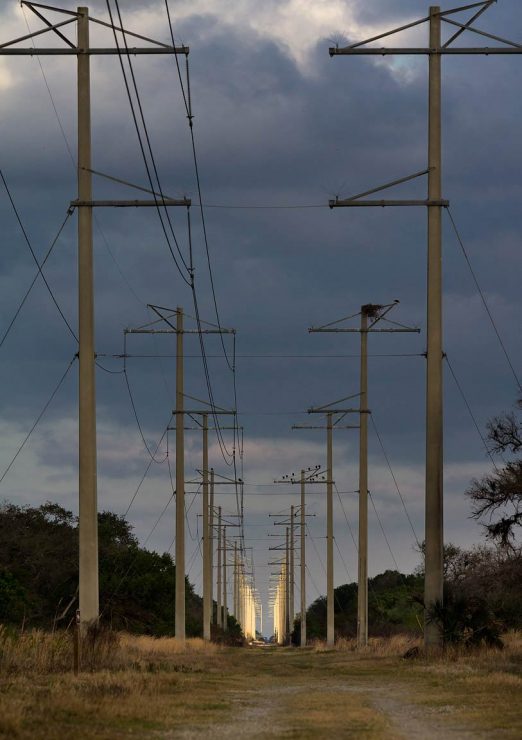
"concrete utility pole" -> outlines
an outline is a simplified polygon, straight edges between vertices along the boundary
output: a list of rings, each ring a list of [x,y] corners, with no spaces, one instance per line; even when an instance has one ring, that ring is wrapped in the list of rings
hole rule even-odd
[[[211,615],[211,623],[214,625],[215,621],[213,603],[213,587],[214,579],[213,575],[214,571],[214,469],[210,468],[210,494],[209,517],[209,527],[208,531],[209,535],[209,557],[210,579],[210,587],[209,591],[210,595]]]
[[[210,531],[209,514],[209,478],[208,455],[208,413],[202,414],[203,442],[203,468],[202,472],[203,480],[203,588],[203,639],[207,640],[211,640],[211,628],[212,606],[211,595],[212,583]]]
[[[218,540],[217,549],[218,553],[217,576],[217,626],[221,628],[223,624],[222,621],[222,587],[221,583],[222,575],[222,524],[221,526],[222,512],[221,507],[218,507]]]
[[[293,632],[293,627],[295,615],[294,601],[295,583],[295,570],[294,563],[295,559],[294,554],[295,543],[294,536],[294,505],[291,506],[290,523],[290,538],[289,561],[290,573],[289,596],[290,626],[290,632]]]
[[[77,56],[78,168],[78,198],[70,206],[78,209],[78,332],[79,380],[78,399],[79,433],[79,621],[82,630],[99,618],[97,494],[97,468],[94,315],[92,207],[97,206],[123,206],[131,204],[125,201],[92,201],[91,145],[90,66],[90,58],[95,55],[142,54],[189,54],[189,47],[172,47],[127,31],[128,36],[144,39],[155,46],[128,49],[98,48],[90,46],[90,22],[111,28],[114,26],[89,16],[88,7],[78,6],[76,12],[22,0],[22,4],[37,16],[47,27],[0,45],[0,56]],[[53,48],[32,47],[20,48],[19,43],[47,33],[55,34],[64,46]],[[77,44],[73,43],[59,30],[71,24],[77,24]],[[50,22],[44,16],[41,10],[51,10],[67,18],[59,22]],[[162,205],[190,206],[190,200],[160,200]],[[148,201],[134,202],[134,206],[151,205]]]
[[[400,302],[396,301],[388,305],[367,304],[361,306],[360,317],[360,328],[345,328],[338,325],[347,319],[331,322],[322,327],[309,329],[309,333],[360,333],[360,359],[359,428],[359,518],[358,575],[357,645],[360,649],[368,644],[368,411],[368,333],[400,333],[409,332],[420,333],[418,328],[394,325],[386,328],[374,329],[377,323],[388,320],[384,317]]]
[[[326,426],[293,425],[291,429],[326,429],[327,463],[326,467],[327,505],[326,517],[327,521],[327,632],[326,641],[328,646],[333,646],[335,642],[334,607],[334,568],[333,545],[334,541],[333,522],[333,487],[334,483],[333,474],[333,415],[345,415],[351,413],[368,413],[368,411],[353,408],[341,409],[331,409],[332,405],[348,399],[344,398],[339,401],[317,408],[312,408],[307,411],[311,414],[324,414],[326,418]],[[339,426],[336,421],[335,429],[349,429],[358,428],[358,426],[352,425]]]
[[[289,527],[286,527],[286,535],[285,539],[286,543],[285,566],[285,574],[286,578],[285,591],[285,602],[286,621],[285,625],[286,641],[290,643],[290,636],[292,629],[291,598],[290,594],[291,590],[290,561],[290,532]]]
[[[425,511],[426,515],[425,538],[425,598],[426,618],[433,603],[442,602],[443,592],[443,381],[442,365],[443,353],[442,318],[442,257],[441,208],[449,205],[448,201],[442,199],[441,112],[441,56],[446,55],[522,55],[522,48],[520,44],[478,29],[472,24],[494,4],[496,0],[485,0],[442,11],[439,6],[431,6],[428,16],[372,38],[343,48],[329,48],[330,56],[345,55],[372,55],[377,56],[400,55],[426,55],[429,60],[429,94],[428,169],[388,183],[345,200],[336,199],[329,202],[330,207],[426,206],[428,214],[427,334],[426,415],[426,466]],[[424,175],[428,175],[428,198],[424,200],[368,200],[366,196]],[[416,47],[396,48],[370,47],[370,43],[425,23],[429,22],[429,44],[428,48]],[[487,47],[454,47],[452,43],[466,31],[494,40],[495,45]],[[442,636],[436,624],[425,618],[425,648],[438,647],[442,644]],[[441,22],[451,26],[454,34],[442,44]],[[455,20],[454,15],[470,10],[476,11],[464,24]]]
[[[428,205],[428,267],[427,290],[427,371],[426,394],[426,493],[425,524],[425,604],[430,606],[443,600],[443,376],[442,305],[442,248],[441,209],[440,205]],[[429,55],[429,95],[428,200],[433,202],[441,199],[441,57],[439,53]],[[438,51],[441,47],[441,30],[440,7],[432,6],[429,14],[430,48]],[[425,646],[438,646],[443,643],[438,625],[428,619],[425,622]]]
[[[357,627],[357,644],[359,648],[367,646],[368,640],[368,415],[360,413],[359,443],[359,523],[358,536],[358,604]],[[363,306],[361,310],[361,325],[360,329],[361,339],[360,374],[360,409],[368,408],[368,360],[367,355],[369,307]]]
[[[223,595],[223,604],[222,627],[225,632],[228,628],[228,618],[227,595],[227,551],[226,528],[226,524],[223,527]]]
[[[334,612],[334,568],[333,545],[334,534],[333,533],[333,443],[332,420],[332,413],[327,413],[326,417],[327,421],[327,531],[327,645],[332,646],[335,641]]]
[[[305,648],[307,639],[306,628],[307,617],[306,612],[306,536],[305,527],[306,523],[305,502],[305,471],[301,469],[300,482],[301,491],[300,512],[300,556],[301,560],[300,565],[300,615],[301,623],[300,628],[301,632],[300,637],[300,646]]]
[[[184,463],[184,389],[183,332],[183,311],[179,306],[176,311],[176,447],[175,481],[176,485],[176,514],[175,573],[175,636],[180,642],[185,642],[185,486]]]
[[[233,610],[234,616],[239,623],[239,586],[238,557],[238,553],[237,542],[234,542],[234,583],[233,587],[234,599]]]
[[[79,209],[78,218],[78,310],[79,332],[79,562],[79,605],[81,622],[85,625],[98,619],[99,610],[98,557],[96,425],[94,318],[93,240],[92,223],[92,207],[88,206]],[[77,74],[78,96],[78,199],[87,202],[92,201],[90,83],[89,22],[88,8],[79,6],[77,27],[78,39],[78,57]]]

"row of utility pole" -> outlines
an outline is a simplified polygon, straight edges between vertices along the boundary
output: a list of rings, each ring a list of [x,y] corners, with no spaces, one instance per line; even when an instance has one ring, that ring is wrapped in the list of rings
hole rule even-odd
[[[185,198],[178,200],[154,196],[154,200],[129,201],[125,200],[110,200],[98,201],[93,199],[91,153],[91,106],[90,61],[93,56],[117,56],[163,54],[188,56],[189,48],[184,46],[174,47],[125,30],[127,36],[147,42],[149,46],[111,48],[90,46],[90,23],[120,32],[121,28],[89,16],[88,7],[81,6],[75,11],[43,5],[23,0],[22,4],[44,22],[46,28],[0,44],[0,56],[75,56],[77,61],[77,175],[78,197],[70,204],[78,213],[78,337],[79,375],[78,411],[79,423],[79,622],[83,627],[99,619],[97,467],[95,369],[93,238],[93,209],[100,207],[145,207],[166,208],[174,206],[190,207],[191,201]],[[50,34],[59,39],[60,46],[51,48],[18,46],[21,42],[33,39],[43,34]],[[76,44],[63,33],[68,26],[76,24]],[[62,20],[55,22],[48,20],[41,11],[51,11],[60,15]]]
[[[478,29],[473,24],[495,1],[485,0],[443,11],[437,6],[430,7],[428,16],[362,42],[329,49],[330,56],[389,55],[425,55],[429,61],[429,113],[427,169],[348,198],[330,201],[331,208],[409,206],[427,208],[428,253],[427,290],[426,457],[425,509],[425,611],[442,599],[443,569],[443,473],[442,210],[450,204],[442,198],[441,61],[443,55],[509,55],[522,53],[522,45]],[[77,57],[78,162],[78,196],[70,205],[78,211],[79,459],[79,606],[81,626],[99,619],[97,509],[96,418],[93,254],[93,209],[101,207],[152,207],[158,209],[191,206],[190,199],[172,199],[154,194],[151,200],[93,200],[91,150],[90,62],[91,56],[119,56],[160,54],[189,56],[188,46],[171,46],[125,30],[125,35],[147,42],[148,46],[97,48],[90,45],[90,23],[110,28],[116,37],[123,29],[89,16],[88,8],[80,6],[75,12],[22,0],[22,4],[46,24],[46,28],[0,44],[0,56],[64,55]],[[178,308],[175,330],[177,338],[176,441],[176,637],[185,640],[184,455],[183,360],[183,312]],[[367,450],[365,443],[367,422],[362,417],[368,413],[367,392],[361,385],[359,414],[360,456],[359,569],[358,641],[361,646],[367,641],[367,524]],[[328,574],[327,578],[328,640],[333,642],[333,535],[331,529],[333,472],[331,435],[338,420],[351,411],[335,410],[329,404],[311,412],[325,414],[328,446],[327,463]],[[368,44],[427,22],[430,26],[428,47],[384,48]],[[421,177],[428,176],[427,198],[390,200],[367,198],[389,187]],[[469,31],[493,41],[495,45],[486,47],[455,47],[454,41]],[[19,43],[47,33],[59,39],[59,47],[21,47]],[[441,645],[441,634],[436,624],[426,619],[425,642],[427,647]],[[205,541],[206,621],[212,609],[209,599],[209,552]],[[76,43],[62,33],[71,23],[77,25]],[[54,23],[43,16],[42,9],[58,13],[64,19]],[[443,44],[441,31],[443,23],[451,26],[453,33]],[[470,10],[475,11],[470,19],[461,24],[454,16]],[[208,487],[209,467],[203,463],[204,495]],[[360,313],[372,324],[374,307]],[[361,338],[366,337],[372,328],[360,325]],[[205,519],[212,517],[210,504],[202,511]],[[209,541],[211,528],[208,523],[204,536]],[[361,348],[361,378],[365,374]]]
[[[305,647],[307,640],[306,602],[306,518],[311,515],[306,513],[306,485],[322,482],[322,469],[318,465],[306,470],[302,469],[299,478],[288,475],[274,482],[280,484],[300,484],[300,505],[296,507],[292,505],[288,513],[275,515],[274,525],[286,527],[284,544],[270,548],[271,551],[284,550],[283,558],[272,562],[268,565],[279,565],[279,570],[271,575],[276,578],[275,584],[270,594],[270,606],[272,610],[275,640],[279,644],[288,644],[294,626],[295,610],[295,576],[296,528],[299,533],[300,575],[299,583],[300,599],[300,646]]]
[[[439,648],[442,644],[442,633],[436,622],[428,617],[434,605],[443,603],[443,368],[442,281],[442,209],[449,207],[449,202],[442,197],[442,87],[441,64],[443,56],[482,55],[486,56],[522,54],[521,44],[479,29],[474,25],[478,18],[495,4],[496,0],[484,0],[441,11],[440,6],[430,6],[427,16],[361,42],[354,43],[342,48],[334,47],[329,49],[330,56],[426,56],[428,60],[428,126],[427,167],[421,171],[385,184],[349,198],[330,200],[329,207],[423,207],[427,209],[427,299],[426,432],[425,523],[425,626],[424,635],[426,648]],[[413,180],[421,176],[427,176],[428,185],[427,199],[372,200],[367,197],[388,188]],[[368,45],[399,33],[426,23],[430,26],[428,47],[401,47],[389,48]],[[455,46],[454,42],[466,33],[472,33],[493,42],[493,46],[481,47]],[[472,10],[471,17],[460,23],[454,17]],[[442,25],[450,26],[451,36],[443,42]]]
[[[360,388],[359,393],[322,406],[308,409],[308,413],[323,415],[326,421],[326,425],[294,425],[291,429],[326,430],[326,464],[325,475],[319,475],[319,468],[315,468],[308,474],[302,469],[299,481],[292,476],[286,476],[275,483],[301,483],[301,609],[300,613],[301,645],[306,645],[306,564],[305,541],[305,488],[308,483],[326,485],[326,586],[327,620],[326,640],[328,647],[335,643],[334,568],[334,537],[333,490],[335,483],[333,468],[333,431],[343,429],[359,429],[359,517],[357,643],[359,647],[367,646],[368,639],[368,416],[371,412],[368,406],[368,333],[418,333],[420,329],[391,322],[385,317],[397,306],[398,300],[386,305],[364,304],[360,311],[360,326],[356,328],[341,326],[347,319],[343,318],[320,327],[308,329],[310,333],[360,333]],[[286,643],[293,628],[294,615],[293,602],[294,569],[293,564],[294,542],[294,509],[292,505],[287,536],[286,554],[281,563],[281,567],[272,601],[275,634],[279,643]],[[349,414],[358,414],[359,425],[341,425],[341,421]],[[359,408],[345,407],[337,405],[358,396]],[[283,545],[269,549],[282,549]]]
[[[209,469],[208,445],[209,415],[213,417],[216,424],[212,429],[218,431],[218,416],[225,415],[237,416],[235,410],[222,409],[199,399],[191,399],[203,404],[203,409],[185,408],[184,367],[184,335],[189,334],[235,334],[235,329],[215,328],[207,328],[187,329],[184,325],[184,313],[181,307],[171,310],[151,305],[150,307],[159,317],[158,321],[136,328],[125,329],[125,335],[145,334],[162,335],[174,334],[176,338],[176,406],[172,413],[175,417],[175,438],[176,442],[175,473],[175,493],[176,503],[175,526],[175,562],[176,566],[175,589],[175,637],[181,641],[185,640],[186,609],[185,604],[185,463],[184,440],[185,431],[194,427],[185,428],[185,417],[188,416],[196,422],[199,416],[198,428],[202,431],[202,473],[203,563],[203,634],[205,639],[210,639],[210,628],[212,612],[211,528],[211,519],[214,515],[213,502],[215,482],[213,471]],[[226,615],[226,587],[223,591],[225,598],[223,611]],[[218,529],[218,536],[222,536],[220,523]],[[238,485],[241,481],[230,481],[234,485]],[[218,595],[220,571],[218,566]],[[212,494],[208,491],[211,482]],[[156,327],[159,320],[161,328]],[[221,484],[230,482],[220,480]],[[171,319],[175,316],[175,324]],[[219,425],[220,430],[225,428]]]
[[[21,3],[45,23],[45,28],[0,45],[0,56],[68,55],[77,57],[77,88],[78,138],[77,148],[78,196],[70,205],[78,211],[78,280],[79,392],[78,403],[79,425],[79,618],[82,629],[99,618],[96,433],[93,237],[93,209],[103,207],[152,207],[159,210],[174,207],[190,208],[190,198],[172,199],[151,191],[151,200],[93,200],[91,153],[90,59],[97,55],[182,55],[188,58],[189,48],[185,46],[174,47],[92,17],[86,7],[78,7],[76,11],[47,6],[25,0]],[[139,328],[126,330],[126,334],[149,333],[176,334],[176,407],[173,412],[175,416],[176,451],[175,492],[176,503],[175,548],[176,579],[175,588],[175,633],[178,640],[185,641],[185,486],[184,445],[185,417],[198,415],[202,418],[203,444],[202,486],[203,492],[203,547],[204,637],[210,640],[210,625],[213,618],[212,540],[214,509],[208,481],[213,475],[208,463],[208,418],[211,414],[217,426],[218,416],[235,412],[213,407],[202,410],[185,410],[184,405],[183,356],[184,334],[235,333],[223,328],[187,330],[183,322],[183,310],[179,308],[172,312],[152,307],[168,328]],[[126,36],[146,42],[147,46],[127,48],[126,43],[113,48],[97,48],[90,45],[90,24],[111,29]],[[50,48],[35,47],[22,48],[19,43],[47,33],[54,34],[61,46]],[[226,626],[226,548],[225,544],[224,571],[217,578],[225,581],[220,621]],[[63,30],[74,23],[77,27],[76,44],[63,34]],[[50,11],[60,14],[63,19],[56,23],[47,19],[41,11]],[[245,582],[241,587],[241,593],[251,594],[253,584]],[[250,626],[252,622],[249,609],[243,609],[248,616]],[[225,543],[227,538],[217,526]],[[173,315],[176,319],[175,325],[169,320]]]

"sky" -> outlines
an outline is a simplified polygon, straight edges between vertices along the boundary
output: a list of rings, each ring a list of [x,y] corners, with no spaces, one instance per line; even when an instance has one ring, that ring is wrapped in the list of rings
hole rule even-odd
[[[191,104],[210,258],[221,324],[236,331],[236,379],[239,420],[244,429],[244,453],[239,469],[245,483],[245,538],[253,550],[257,586],[266,610],[270,576],[275,514],[298,502],[298,489],[272,482],[303,467],[325,465],[325,432],[290,428],[311,421],[305,410],[358,392],[358,334],[310,334],[307,329],[358,313],[362,304],[401,302],[389,317],[422,330],[419,334],[374,335],[369,340],[369,404],[415,533],[415,537],[371,423],[369,484],[380,522],[370,508],[370,576],[396,566],[409,573],[420,563],[414,539],[423,540],[426,253],[425,209],[328,209],[328,199],[355,194],[427,167],[427,63],[424,57],[328,57],[329,46],[362,40],[427,15],[427,4],[418,0],[234,1],[196,0],[169,4],[175,43],[189,45]],[[99,508],[127,514],[140,541],[161,552],[171,547],[174,529],[173,505],[152,530],[172,493],[167,461],[152,464],[133,500],[150,460],[135,420],[122,368],[123,329],[141,326],[154,319],[146,304],[185,308],[188,328],[194,328],[192,297],[175,266],[154,209],[97,209],[95,223],[96,346],[103,369],[97,369],[98,479]],[[522,358],[519,301],[522,260],[519,241],[521,183],[519,57],[444,57],[443,62],[443,190],[483,294],[514,367],[520,368]],[[0,165],[32,247],[42,260],[75,199],[76,75],[74,57],[0,57]],[[0,349],[0,478],[76,353],[76,344],[39,278]],[[443,222],[444,349],[480,430],[493,415],[510,409],[519,392],[446,213]],[[22,505],[39,505],[49,499],[77,511],[77,368],[75,363],[0,486],[0,497]],[[164,193],[198,200],[189,129],[174,59],[142,55],[132,63]],[[92,119],[93,169],[141,186],[148,184],[117,56],[92,57]],[[466,547],[483,540],[482,530],[471,518],[465,489],[492,466],[452,374],[445,369],[445,540]],[[125,370],[148,449],[158,445],[174,408],[175,348],[173,336],[127,336],[126,353],[156,357],[128,357]],[[357,479],[357,430],[337,430],[334,442],[336,586],[356,579]],[[0,309],[2,337],[34,276],[35,265],[3,185],[0,200],[3,246],[0,256]],[[76,215],[70,216],[43,270],[57,301],[74,329],[77,321]],[[320,485],[309,491],[309,602],[325,592],[325,491]],[[164,2],[119,1],[126,29],[171,43]],[[193,206],[191,219],[194,267],[201,319],[216,322],[200,214]],[[205,338],[215,403],[228,409],[234,405],[233,379],[216,335]],[[518,41],[522,9],[516,0],[501,0],[479,19],[478,28]],[[199,494],[189,494],[187,556],[190,580],[201,590]],[[2,43],[42,27],[38,19],[12,0],[1,5]],[[186,394],[208,399],[196,335],[186,335]],[[218,474],[231,477],[232,435],[225,431],[225,456],[213,437],[209,459]],[[195,481],[201,462],[200,433],[186,432],[186,478]],[[134,198],[136,191],[95,175],[95,198]],[[172,221],[184,258],[189,259],[185,209],[172,209]],[[426,44],[426,24],[389,39],[394,46]],[[426,197],[422,179],[398,187],[390,197]],[[91,45],[115,46],[111,31],[91,25]],[[230,487],[221,487],[217,503],[233,515],[236,500]],[[99,0],[90,4],[91,15],[107,22],[107,4]],[[63,44],[44,34],[34,40],[38,46]],[[464,35],[458,45],[495,43]],[[157,458],[163,460],[167,450],[164,436]],[[75,10],[76,4],[63,0],[61,7]],[[228,352],[233,350],[230,336],[223,338]]]

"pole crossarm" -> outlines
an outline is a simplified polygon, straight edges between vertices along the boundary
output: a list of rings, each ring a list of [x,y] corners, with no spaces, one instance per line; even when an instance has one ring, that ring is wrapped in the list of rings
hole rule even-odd
[[[224,481],[216,481],[214,482],[214,486],[221,485],[241,485],[243,481],[240,479],[236,480],[238,481],[230,481],[232,482]],[[198,485],[202,483],[202,481],[193,480],[195,481],[190,480],[192,481],[187,481],[187,483],[189,483],[193,485]],[[239,515],[233,515],[236,516],[241,516]]]
[[[88,56],[103,55],[126,55],[128,56],[162,54],[188,54],[188,47],[136,47],[127,49],[123,48],[118,50],[110,47],[104,48],[91,48],[87,50],[81,50],[76,47],[72,48],[65,48],[61,47],[53,48],[40,48],[36,47],[22,48],[12,48],[3,46],[0,50],[0,55],[11,55],[16,56],[20,55],[37,56],[54,56],[67,55],[71,56],[81,54]],[[47,28],[26,38],[30,38],[52,30]],[[62,23],[55,26],[58,27],[66,23]]]
[[[357,413],[355,414],[364,413],[370,414],[372,412],[368,409],[348,408],[342,408],[330,409],[324,410],[326,409],[320,407],[318,408],[311,408],[307,410],[307,413],[312,414],[340,414]]]
[[[368,200],[354,200],[352,199],[344,200],[337,198],[329,200],[328,204],[330,209],[341,207],[412,207],[424,206],[428,207],[432,206],[449,207],[450,203],[447,199],[406,199]]]
[[[399,301],[395,300],[393,303],[384,305],[380,304],[368,304],[361,307],[361,311],[358,315],[364,314],[372,320],[370,324],[367,328],[355,327],[340,327],[337,325],[347,319],[343,319],[337,320],[323,326],[309,329],[309,333],[363,333],[367,334],[372,333],[420,333],[420,328],[416,327],[411,327],[385,318],[395,307],[399,305]],[[382,321],[395,325],[390,328],[389,327],[376,329],[374,327]]]
[[[431,206],[436,205],[444,207],[449,206],[449,201],[440,199],[439,200],[421,199],[374,199],[364,200],[368,196],[429,174],[431,169],[427,168],[418,172],[394,180],[366,191],[357,194],[346,199],[340,199],[338,196],[334,199],[329,200],[329,205],[330,209],[338,207],[392,207],[415,206]]]
[[[178,314],[181,309],[174,311],[170,309],[150,304],[147,306],[152,309],[159,317],[157,320],[133,329],[131,328],[124,329],[124,334],[195,334],[230,334],[235,335],[237,330],[218,327],[200,319],[200,324],[216,327],[212,329],[202,329],[188,330],[184,328],[180,329],[169,320],[173,316]],[[153,324],[161,323],[163,321],[171,328],[167,329],[148,329]],[[162,315],[161,311],[165,311],[169,313],[169,317]],[[199,402],[208,403],[199,399],[191,399]]]
[[[215,411],[211,409],[207,410],[201,410],[185,409],[181,411],[174,410],[172,412],[173,415],[180,413],[186,414],[203,415],[207,414],[214,416],[229,415],[236,416],[236,411]]]
[[[292,425],[291,429],[294,430],[307,429],[314,430],[327,429],[328,427],[324,425]],[[335,425],[334,429],[358,429],[360,425]],[[319,483],[322,481],[316,481]],[[356,412],[359,413],[359,411]]]
[[[234,333],[234,330],[229,331],[207,330],[183,330],[179,332],[175,329],[152,330],[138,329],[125,329],[124,332],[126,334],[179,334],[177,333],[186,334],[213,334],[230,333]],[[213,413],[210,410],[209,413]]]
[[[131,37],[153,44],[153,47],[95,48],[83,49],[73,43],[57,30],[60,27],[77,21],[79,13],[44,4],[34,3],[23,0],[21,4],[26,6],[48,27],[9,42],[0,46],[0,53],[19,55],[47,55],[54,54],[58,55],[83,53],[88,55],[107,54],[121,55],[156,54],[176,54],[188,56],[190,49],[186,46],[172,46],[90,16],[89,21]],[[10,49],[5,48],[51,31],[55,32],[70,48],[59,48],[55,49],[21,48]],[[47,10],[73,17],[57,23],[52,23],[41,13],[36,8]]]
[[[521,49],[512,47],[450,47],[446,48],[410,47],[384,48],[338,50],[335,55],[374,55],[378,56],[401,55],[485,55],[487,56],[496,54],[505,55],[521,53]]]
[[[342,55],[352,53],[368,44],[426,23],[430,20],[430,15],[414,21],[413,21],[391,30],[380,34],[360,42],[357,42],[346,47],[330,47],[329,52],[330,56]],[[482,8],[480,12],[476,14],[477,17],[490,7],[497,0],[484,0],[483,2],[479,2],[440,12],[439,15],[445,20],[445,16],[480,7]],[[361,54],[365,51],[373,51],[362,49]],[[476,19],[474,18],[469,22],[471,23]]]
[[[400,328],[396,329],[388,328],[383,329],[370,329],[365,333],[396,333],[394,332],[402,333],[420,333],[420,328]],[[313,329],[309,329],[310,333],[317,333],[321,332],[328,333],[361,333],[361,330],[357,328],[348,328],[326,329]]]
[[[159,198],[152,200],[97,200],[85,201],[75,200],[70,202],[70,208],[93,207],[114,207],[118,208],[135,207],[185,207],[190,208],[191,204],[191,199],[184,198],[182,199]]]

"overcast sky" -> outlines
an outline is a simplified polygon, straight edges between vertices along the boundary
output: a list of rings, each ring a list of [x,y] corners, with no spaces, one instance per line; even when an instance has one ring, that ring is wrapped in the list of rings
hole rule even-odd
[[[169,4],[176,42],[189,45],[194,126],[213,273],[222,325],[237,329],[237,393],[244,443],[246,537],[254,552],[257,583],[265,604],[270,571],[267,532],[276,530],[267,515],[297,503],[298,491],[272,485],[274,478],[325,462],[325,432],[291,430],[292,424],[309,422],[304,410],[358,392],[358,335],[309,334],[307,329],[359,312],[361,304],[400,301],[391,318],[422,329],[420,334],[370,336],[369,403],[419,540],[423,539],[426,233],[425,209],[328,209],[329,198],[354,194],[427,167],[427,60],[423,57],[328,57],[333,43],[360,40],[426,15],[427,3],[416,0],[233,1],[195,0]],[[515,368],[522,360],[519,312],[521,159],[518,122],[522,112],[519,57],[444,57],[443,62],[443,188],[479,282]],[[76,91],[75,57],[15,57],[0,57],[0,165],[37,256],[43,258],[75,197]],[[121,371],[124,329],[153,320],[147,303],[193,311],[190,292],[175,268],[154,210],[102,210],[95,213],[96,347],[107,369]],[[76,346],[40,278],[0,350],[0,465],[3,472],[75,354]],[[444,213],[444,347],[481,430],[492,415],[511,408],[518,390],[448,220]],[[0,486],[0,496],[20,504],[38,505],[49,499],[77,510],[77,369],[74,365],[42,420]],[[164,192],[198,201],[189,133],[174,59],[142,55],[132,61]],[[123,375],[98,372],[99,507],[124,513],[150,460],[134,419]],[[148,185],[117,57],[92,58],[93,169],[144,186]],[[445,370],[445,540],[466,546],[481,540],[481,529],[471,520],[464,492],[471,479],[489,470],[487,455],[453,379]],[[395,566],[410,572],[418,563],[414,538],[373,429],[370,424],[370,487],[391,548],[391,554],[372,509],[370,513],[370,575]],[[357,530],[357,432],[341,429],[335,435],[334,476],[343,506],[335,500],[335,585],[356,579],[356,551],[347,524]],[[152,448],[161,438],[174,404],[174,357],[127,360],[128,377],[146,440]],[[5,330],[35,274],[35,266],[2,184],[0,199],[2,234],[0,285],[1,334]],[[70,217],[44,271],[65,316],[76,326],[76,216]],[[167,463],[153,464],[127,516],[144,542],[171,494]],[[310,601],[325,592],[325,496],[320,486],[310,491]],[[125,27],[169,44],[170,40],[164,2],[119,0]],[[192,209],[195,274],[202,318],[215,322],[200,216]],[[479,28],[520,41],[522,9],[516,0],[501,0],[479,20]],[[216,337],[205,339],[216,403],[227,408],[234,404],[232,377]],[[37,18],[10,0],[0,10],[2,42],[42,27]],[[186,393],[201,398],[207,397],[196,336],[186,335]],[[201,588],[199,495],[190,509],[187,554],[191,581]],[[129,354],[174,355],[173,337],[132,336],[126,341]],[[161,552],[173,542],[173,506],[147,542]],[[133,198],[137,192],[95,176],[94,197]],[[200,434],[187,432],[187,478],[200,466]],[[426,45],[427,25],[392,38],[390,45]],[[185,210],[172,208],[173,224],[186,260],[188,252]],[[394,196],[425,197],[425,182],[418,180],[396,189]],[[214,440],[210,462],[221,475],[232,475]],[[92,27],[92,45],[114,46],[111,32]],[[108,21],[106,2],[96,0],[90,14]],[[217,502],[233,514],[236,502],[230,489]],[[45,34],[34,41],[39,46],[61,46],[62,42]],[[458,44],[481,45],[487,40],[464,35]]]

